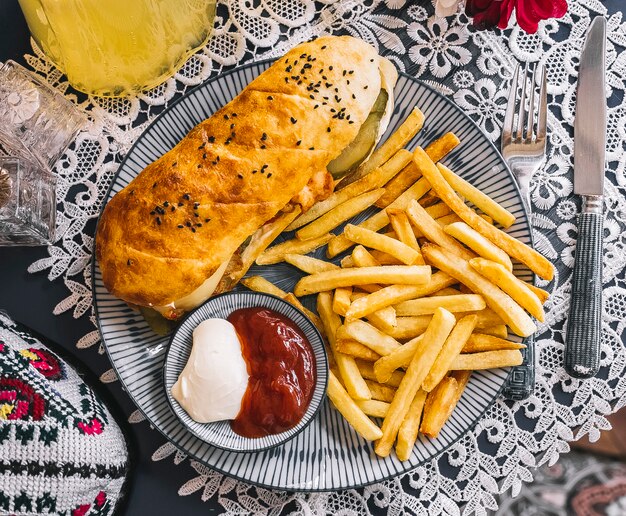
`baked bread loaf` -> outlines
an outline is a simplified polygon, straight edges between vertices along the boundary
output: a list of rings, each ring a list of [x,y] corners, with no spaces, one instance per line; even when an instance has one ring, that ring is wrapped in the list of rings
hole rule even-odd
[[[321,171],[354,140],[373,106],[381,89],[380,58],[373,47],[358,39],[344,36],[322,38],[297,46],[248,85],[238,96],[208,119],[198,125],[170,151],[148,166],[125,188],[111,199],[100,218],[96,236],[96,254],[105,286],[112,294],[134,305],[153,307],[171,306],[223,271],[236,250],[248,237],[290,203],[307,185],[313,176]]]

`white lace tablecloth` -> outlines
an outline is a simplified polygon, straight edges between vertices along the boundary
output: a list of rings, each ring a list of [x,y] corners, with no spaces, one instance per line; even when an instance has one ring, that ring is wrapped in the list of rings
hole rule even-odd
[[[518,404],[498,400],[473,430],[441,457],[400,478],[358,490],[316,494],[297,494],[266,491],[226,478],[185,457],[168,443],[154,451],[153,460],[172,460],[182,468],[193,468],[198,474],[179,488],[179,494],[198,496],[231,512],[277,514],[294,503],[303,514],[384,512],[393,515],[407,511],[418,514],[481,514],[497,508],[496,494],[511,489],[515,495],[523,483],[532,480],[534,466],[556,462],[560,454],[569,450],[568,442],[587,436],[593,441],[610,426],[605,416],[626,405],[626,281],[623,275],[626,263],[626,26],[620,12],[610,12],[597,0],[570,0],[568,13],[563,19],[542,24],[536,34],[528,35],[515,28],[502,32],[479,33],[468,27],[464,16],[435,20],[432,5],[402,0],[233,0],[219,5],[215,34],[205,49],[191,58],[176,76],[141,97],[118,100],[90,98],[79,103],[91,116],[90,125],[80,134],[71,150],[57,163],[60,238],[48,248],[49,257],[31,264],[30,273],[46,271],[51,281],[64,281],[70,294],[55,309],[56,314],[72,310],[75,317],[89,316],[95,329],[76,344],[80,348],[96,347],[100,341],[93,315],[90,270],[94,225],[110,182],[126,152],[153,117],[186,90],[241,62],[279,55],[297,43],[323,33],[348,33],[366,39],[404,70],[428,82],[467,111],[493,141],[499,137],[510,77],[515,61],[540,62],[548,69],[550,142],[546,166],[535,176],[532,187],[533,223],[537,248],[558,265],[555,279],[547,288],[552,291],[545,323],[540,327],[537,342],[537,382],[534,396]],[[608,18],[608,130],[604,272],[604,302],[601,371],[594,380],[570,379],[562,367],[564,324],[567,315],[579,200],[572,198],[572,136],[578,56],[591,19],[598,14]],[[66,93],[68,85],[37,50],[27,62],[54,86]],[[116,381],[111,370],[102,377],[103,381]],[[142,421],[137,411],[130,422]]]

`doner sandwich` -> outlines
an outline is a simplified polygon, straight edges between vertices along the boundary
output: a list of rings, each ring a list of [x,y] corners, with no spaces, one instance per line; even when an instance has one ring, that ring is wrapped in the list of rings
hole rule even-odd
[[[303,211],[332,193],[335,183],[367,159],[386,128],[393,109],[393,90],[397,77],[394,66],[363,41],[350,37],[324,37],[297,46],[249,84],[239,95],[212,116],[195,127],[171,150],[147,167],[126,187],[110,200],[99,221],[96,237],[96,255],[106,288],[114,295],[137,307],[150,307],[173,320],[215,294],[233,287],[226,277],[241,277],[241,255],[246,243],[280,214],[298,209]]]

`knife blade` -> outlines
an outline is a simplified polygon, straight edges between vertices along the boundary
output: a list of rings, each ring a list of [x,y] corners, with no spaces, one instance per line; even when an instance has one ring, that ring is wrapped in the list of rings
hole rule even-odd
[[[602,286],[603,202],[603,193],[605,170],[606,128],[606,102],[605,91],[606,20],[602,17],[596,17],[591,25],[581,54],[579,71],[574,132],[574,192],[582,197],[583,203],[580,217],[572,284],[571,303],[567,326],[564,361],[565,370],[572,376],[579,378],[594,377],[599,368],[601,330]]]

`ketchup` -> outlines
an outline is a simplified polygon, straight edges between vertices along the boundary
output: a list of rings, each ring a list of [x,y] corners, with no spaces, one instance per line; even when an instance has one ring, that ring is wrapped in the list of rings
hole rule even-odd
[[[248,386],[243,398],[240,412],[231,423],[233,431],[245,437],[254,438],[283,432],[293,427],[301,420],[309,405],[315,384],[316,370],[314,353],[308,340],[293,322],[275,311],[266,308],[257,307],[236,310],[226,319],[233,324],[242,343],[243,356],[246,362],[249,376]]]

